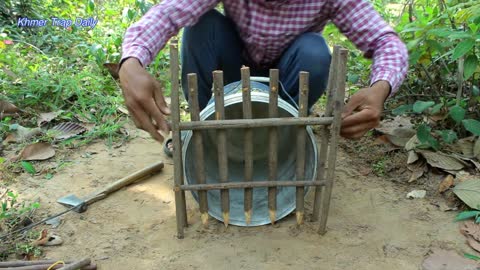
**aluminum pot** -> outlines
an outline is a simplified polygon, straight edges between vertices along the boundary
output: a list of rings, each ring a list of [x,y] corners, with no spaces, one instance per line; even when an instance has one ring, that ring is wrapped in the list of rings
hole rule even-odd
[[[244,213],[244,189],[230,189],[230,224],[241,226],[258,226],[270,223],[267,188],[253,188],[253,196],[252,215],[250,224],[246,224]],[[295,180],[296,160],[296,127],[278,127],[278,180]],[[228,173],[229,181],[243,182],[244,172],[244,133],[243,129],[232,129],[227,131]],[[268,181],[268,128],[254,128],[253,133],[253,181]],[[218,183],[218,166],[216,130],[203,130],[204,161],[207,183]],[[225,86],[225,119],[243,119],[241,85],[240,81]],[[262,83],[251,81],[251,94],[253,118],[268,118],[269,87]],[[185,181],[189,184],[197,184],[194,166],[195,162],[192,136],[192,130],[182,135],[184,141],[182,149]],[[295,187],[278,187],[277,192],[277,205],[276,220],[279,220],[291,213],[295,208]],[[312,130],[307,127],[305,180],[315,181],[317,171],[317,148]],[[208,199],[209,215],[223,222],[221,207],[220,190],[209,190],[207,194]],[[279,117],[287,117],[298,116],[298,110],[287,102],[279,98],[278,103],[279,111]],[[213,98],[200,113],[200,120],[214,120],[215,114]],[[198,193],[193,191],[193,196],[198,203]],[[305,194],[309,191],[306,186]]]

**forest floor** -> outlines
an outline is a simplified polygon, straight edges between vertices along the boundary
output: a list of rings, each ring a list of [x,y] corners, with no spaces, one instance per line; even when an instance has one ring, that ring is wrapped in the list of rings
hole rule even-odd
[[[438,206],[444,204],[444,199],[433,192],[428,192],[424,199],[407,199],[405,195],[415,187],[403,183],[410,176],[400,171],[387,173],[388,177],[379,177],[372,173],[370,162],[366,156],[379,154],[363,150],[371,148],[373,138],[354,143],[342,141],[339,155],[327,233],[323,237],[317,234],[318,223],[306,222],[302,227],[297,227],[294,215],[289,215],[274,226],[270,225],[250,228],[230,226],[226,229],[222,223],[211,219],[209,229],[202,229],[197,204],[189,193],[187,199],[189,223],[184,239],[177,239],[172,186],[173,176],[172,160],[164,155],[160,144],[153,141],[146,133],[140,131],[136,138],[116,148],[107,148],[104,143],[98,142],[76,150],[70,156],[70,164],[57,173],[50,181],[23,173],[10,187],[27,199],[39,199],[41,204],[39,213],[48,215],[65,209],[55,201],[60,197],[70,193],[83,196],[124,176],[160,160],[164,160],[165,168],[161,173],[123,189],[92,205],[83,214],[71,213],[62,217],[61,225],[56,229],[43,225],[51,232],[62,237],[64,241],[63,245],[43,248],[45,257],[53,259],[70,259],[90,257],[97,263],[100,269],[328,269],[366,269],[419,270],[425,256],[434,248],[454,249],[460,253],[471,252],[454,221],[455,212],[445,212]],[[306,201],[306,210],[311,212],[314,192],[309,192]],[[136,132],[132,126],[130,132]]]

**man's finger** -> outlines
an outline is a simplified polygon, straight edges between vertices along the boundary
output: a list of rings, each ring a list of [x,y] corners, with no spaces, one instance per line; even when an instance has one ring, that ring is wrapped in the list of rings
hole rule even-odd
[[[155,81],[154,98],[156,105],[164,115],[169,115],[172,113],[171,112],[167,104],[163,95],[163,91],[159,82]]]
[[[342,120],[342,128],[358,125],[365,122],[375,122],[379,121],[380,117],[380,113],[372,109],[364,109],[359,112],[353,114],[346,117]]]
[[[156,126],[160,129],[165,132],[168,132],[169,130],[163,115],[152,99],[151,101],[144,104],[144,108],[145,108],[149,116],[156,122]]]
[[[139,121],[142,129],[146,131],[156,140],[162,143],[164,138],[163,138],[151,121],[151,119],[145,111],[141,110],[137,110],[137,118]]]
[[[344,128],[341,129],[340,133],[342,137],[351,138],[358,138],[362,136],[367,132],[376,126],[376,124],[373,120],[372,122],[365,122],[358,125],[348,127]]]
[[[350,115],[362,104],[363,100],[363,98],[359,95],[353,95],[351,98],[344,107],[342,114],[342,118],[344,118]]]

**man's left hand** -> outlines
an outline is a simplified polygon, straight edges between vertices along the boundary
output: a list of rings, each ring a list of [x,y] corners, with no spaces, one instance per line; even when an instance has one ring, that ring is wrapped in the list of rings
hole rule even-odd
[[[378,81],[370,87],[361,89],[353,95],[345,106],[342,115],[341,136],[351,139],[357,139],[363,136],[365,133],[379,125],[384,103],[390,91],[390,86],[388,82],[384,81]]]

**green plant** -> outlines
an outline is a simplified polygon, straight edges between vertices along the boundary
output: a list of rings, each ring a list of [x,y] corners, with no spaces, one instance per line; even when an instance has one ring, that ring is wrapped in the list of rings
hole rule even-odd
[[[471,210],[469,211],[464,211],[460,213],[455,217],[455,221],[460,221],[469,219],[474,218],[475,222],[476,223],[480,223],[480,211],[476,210]]]
[[[17,200],[19,195],[11,191],[8,191],[5,196],[5,198],[0,198],[1,207],[0,212],[0,227],[1,231],[13,229],[20,225],[31,211],[40,207],[40,204],[37,202],[30,203],[22,202],[21,203]]]
[[[385,176],[386,170],[386,166],[385,161],[383,158],[372,164],[372,169],[375,175],[380,176]]]

